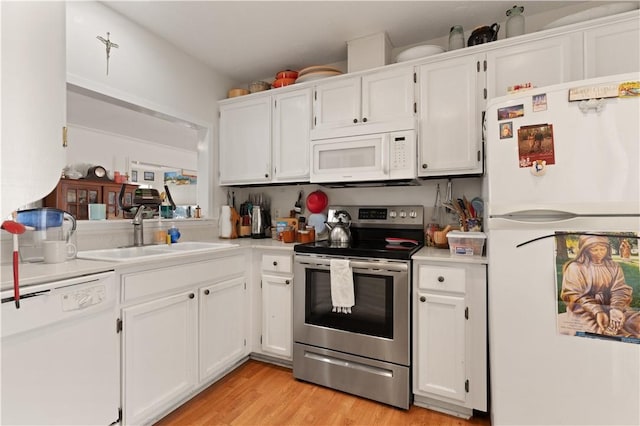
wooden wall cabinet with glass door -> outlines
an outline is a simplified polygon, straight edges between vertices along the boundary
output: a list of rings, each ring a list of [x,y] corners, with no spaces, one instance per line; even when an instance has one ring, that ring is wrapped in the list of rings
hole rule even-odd
[[[123,184],[111,182],[82,179],[75,180],[62,178],[54,190],[44,198],[44,207],[53,207],[66,211],[74,216],[77,220],[84,220],[88,219],[88,204],[106,204],[106,209],[107,219],[120,218],[124,218],[118,204],[118,199],[121,188]],[[126,188],[125,190],[124,205],[131,205],[133,201],[133,196],[137,185],[129,184],[124,184]]]

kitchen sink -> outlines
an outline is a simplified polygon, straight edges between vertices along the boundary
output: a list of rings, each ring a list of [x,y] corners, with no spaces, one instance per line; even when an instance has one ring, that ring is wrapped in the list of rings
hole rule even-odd
[[[161,257],[170,257],[175,254],[198,253],[235,247],[239,244],[225,243],[191,242],[182,242],[169,245],[152,245],[136,247],[127,247],[81,251],[77,253],[77,258],[94,260],[122,262]]]

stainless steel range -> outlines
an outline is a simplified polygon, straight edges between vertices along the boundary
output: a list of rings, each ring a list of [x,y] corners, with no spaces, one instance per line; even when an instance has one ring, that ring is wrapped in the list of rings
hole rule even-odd
[[[348,246],[321,241],[295,245],[294,336],[293,372],[295,378],[319,384],[402,408],[408,409],[410,402],[410,328],[411,256],[423,246],[424,234],[423,206],[331,206],[328,212],[328,221],[332,221],[345,210],[351,218],[351,242]],[[334,312],[332,300],[332,259],[346,260],[352,273],[354,304],[350,309],[350,313]]]

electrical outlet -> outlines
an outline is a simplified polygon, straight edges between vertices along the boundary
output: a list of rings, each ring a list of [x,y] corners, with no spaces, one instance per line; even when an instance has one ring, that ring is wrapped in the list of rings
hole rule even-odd
[[[276,208],[274,211],[274,215],[276,219],[277,218],[281,217],[280,212],[280,210]]]

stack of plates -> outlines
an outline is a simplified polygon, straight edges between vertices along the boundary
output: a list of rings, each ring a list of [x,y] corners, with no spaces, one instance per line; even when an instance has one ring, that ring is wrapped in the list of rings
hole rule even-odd
[[[298,72],[298,77],[295,83],[300,83],[324,78],[339,75],[343,72],[336,68],[327,66],[311,66],[303,69]]]

